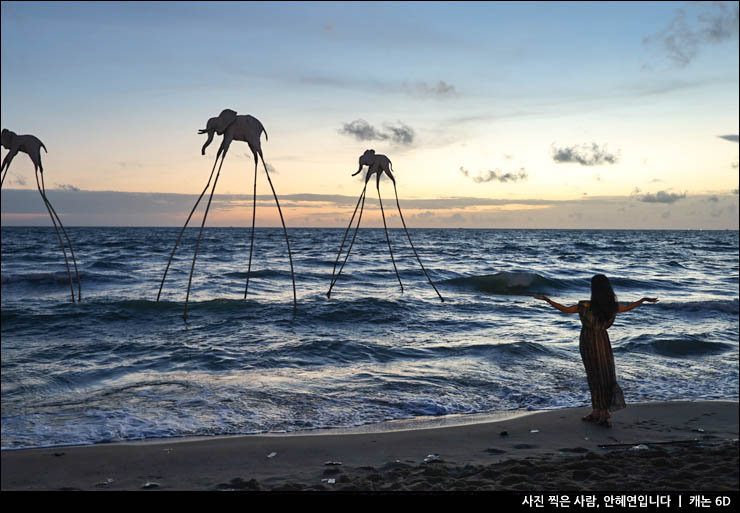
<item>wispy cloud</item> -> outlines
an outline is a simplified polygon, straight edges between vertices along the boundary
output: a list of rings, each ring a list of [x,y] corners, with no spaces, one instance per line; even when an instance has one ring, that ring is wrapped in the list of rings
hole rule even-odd
[[[422,98],[445,99],[453,98],[459,96],[455,86],[440,79],[436,84],[430,85],[423,81],[417,82],[410,84],[406,82],[402,82],[402,88],[410,95]]]
[[[124,168],[131,167],[141,168],[145,167],[141,163],[133,161],[122,161],[118,162],[119,166]]]
[[[526,180],[528,176],[525,169],[521,168],[515,172],[504,172],[499,169],[485,171],[487,172],[480,173],[476,176],[471,176],[470,172],[462,167],[460,167],[460,171],[465,177],[470,178],[476,183],[488,183],[494,181],[504,183],[522,181]]]
[[[379,129],[371,125],[363,119],[358,119],[349,123],[345,123],[339,131],[340,134],[352,136],[361,141],[391,141],[398,144],[405,145],[409,145],[414,142],[415,134],[414,130],[410,127],[399,121],[395,125],[388,123],[384,124],[383,129]]]
[[[81,190],[79,188],[70,184],[57,184],[57,188],[60,190],[76,192]]]
[[[328,87],[348,90],[365,91],[386,95],[390,94],[410,96],[419,99],[447,100],[462,96],[455,85],[443,80],[438,80],[432,83],[423,80],[413,81],[404,80],[400,82],[379,80],[375,78],[352,78],[344,76],[320,75],[304,75],[289,78],[305,85]]]
[[[738,34],[738,4],[734,2],[708,2],[699,4],[699,12],[688,13],[683,9],[677,9],[674,17],[662,31],[657,34],[643,38],[643,43],[647,45],[656,44],[660,46],[670,61],[680,67],[686,67],[698,55],[701,47],[708,44],[717,44],[737,38]]]
[[[686,193],[680,194],[676,193],[672,193],[665,191],[661,190],[654,194],[646,194],[640,198],[640,201],[648,203],[660,203],[669,204],[674,203],[679,200],[686,198]]]
[[[17,174],[10,172],[7,173],[12,177],[8,180],[8,184],[11,185],[13,184],[22,186],[26,186],[27,184],[27,178],[22,175]]]
[[[739,136],[736,134],[732,135],[724,135],[718,136],[719,138],[724,139],[728,141],[738,143],[739,141]]]
[[[552,157],[554,162],[559,163],[578,163],[584,166],[594,166],[604,164],[613,164],[617,163],[619,159],[619,155],[608,152],[606,145],[600,147],[594,141],[591,145],[585,144],[578,146],[573,146],[560,148],[556,148],[553,142],[552,147],[553,153]]]

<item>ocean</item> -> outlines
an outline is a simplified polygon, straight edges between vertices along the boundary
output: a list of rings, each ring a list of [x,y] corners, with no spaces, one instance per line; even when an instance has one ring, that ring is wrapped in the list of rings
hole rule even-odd
[[[395,275],[383,229],[361,229],[345,268],[327,299],[333,267],[345,229],[289,229],[295,272],[297,307],[294,311],[290,268],[282,228],[257,228],[248,298],[243,299],[249,253],[250,228],[205,228],[193,279],[186,324],[182,317],[197,228],[187,229],[167,277],[160,302],[156,301],[161,278],[180,228],[106,228],[68,227],[81,277],[82,302],[73,304],[63,258],[53,227],[2,227],[1,320],[2,350],[2,449],[176,437],[297,432],[367,425],[389,420],[566,408],[590,405],[588,388],[578,349],[579,316],[565,315],[531,296],[540,292],[565,305],[589,298],[590,276],[600,272],[609,276],[621,303],[649,296],[660,300],[619,316],[610,331],[618,378],[628,403],[652,401],[738,399],[738,231],[516,230],[411,229],[410,235],[423,263],[445,302],[441,301],[425,277],[402,229],[389,230],[404,293]]]

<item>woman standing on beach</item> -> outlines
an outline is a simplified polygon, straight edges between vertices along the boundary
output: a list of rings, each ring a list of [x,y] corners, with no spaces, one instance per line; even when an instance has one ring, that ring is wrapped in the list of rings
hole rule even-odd
[[[607,329],[613,324],[616,314],[629,311],[647,302],[656,303],[658,298],[643,298],[626,306],[619,304],[610,282],[604,274],[596,274],[591,281],[591,301],[579,301],[577,305],[567,307],[557,303],[542,295],[535,295],[534,298],[545,301],[555,308],[566,314],[578,313],[582,324],[579,341],[579,348],[586,371],[591,395],[593,411],[582,419],[610,427],[610,411],[615,411],[626,407],[622,391],[617,382],[613,354]]]

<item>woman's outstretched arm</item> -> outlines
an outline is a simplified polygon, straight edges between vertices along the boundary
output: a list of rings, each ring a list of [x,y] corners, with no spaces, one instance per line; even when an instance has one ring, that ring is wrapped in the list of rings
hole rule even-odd
[[[646,297],[639,300],[628,305],[624,305],[620,304],[618,307],[618,313],[626,312],[636,308],[640,306],[645,302],[654,303],[658,301],[658,298],[648,298]]]
[[[578,313],[578,305],[569,306],[565,306],[553,301],[547,297],[542,295],[534,295],[534,298],[545,301],[555,308],[562,312],[567,314],[571,314]]]

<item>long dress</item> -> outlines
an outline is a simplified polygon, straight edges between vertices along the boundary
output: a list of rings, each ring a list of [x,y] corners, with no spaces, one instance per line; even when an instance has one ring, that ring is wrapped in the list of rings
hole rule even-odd
[[[586,373],[591,394],[593,410],[602,410],[615,411],[626,407],[623,393],[617,382],[616,377],[614,358],[607,329],[613,324],[616,314],[603,323],[591,312],[589,303],[581,300],[578,304],[578,311],[582,326],[579,341],[579,347]]]

